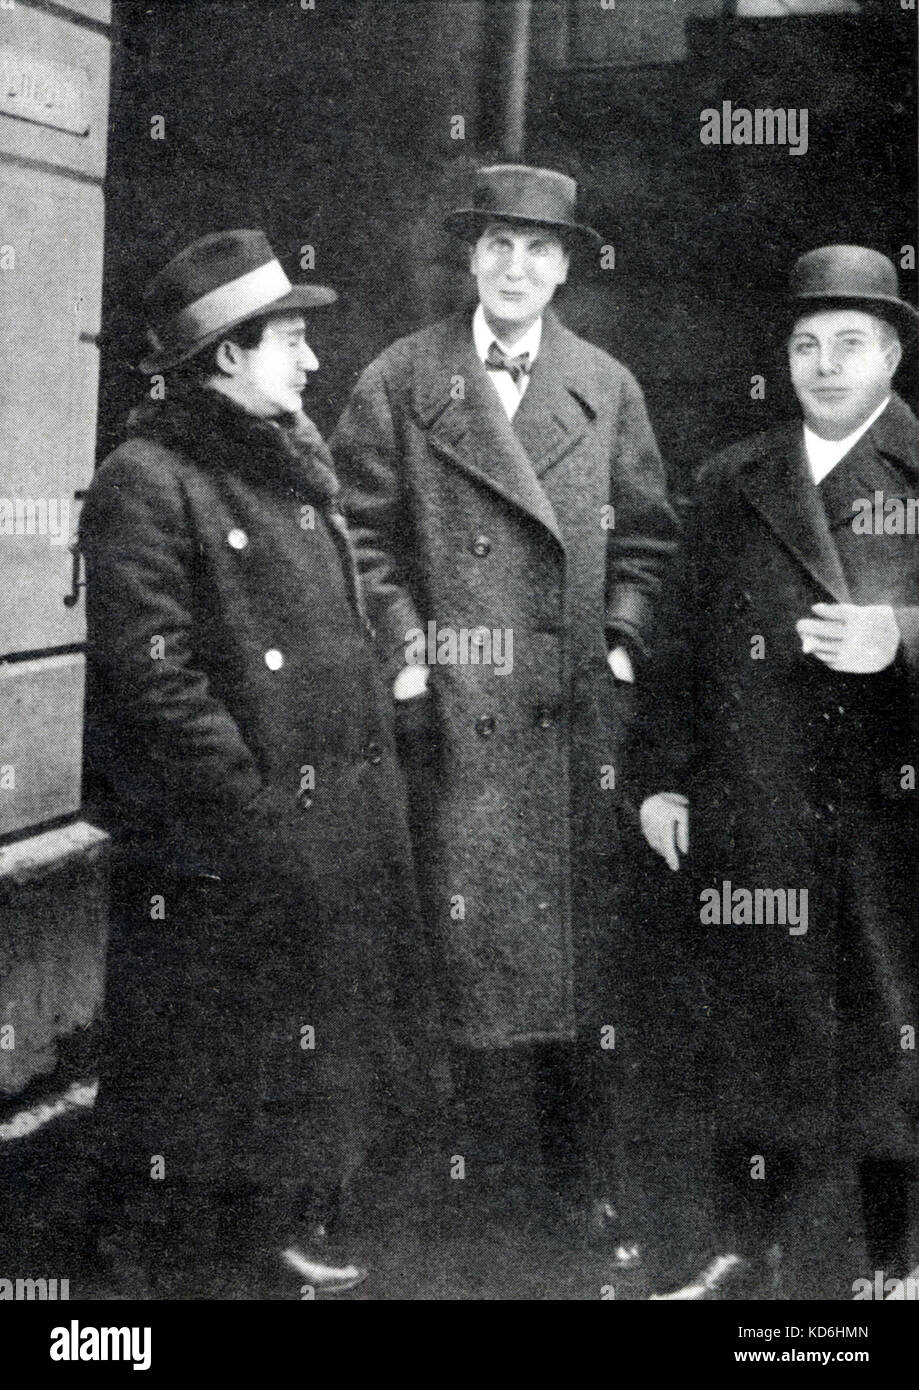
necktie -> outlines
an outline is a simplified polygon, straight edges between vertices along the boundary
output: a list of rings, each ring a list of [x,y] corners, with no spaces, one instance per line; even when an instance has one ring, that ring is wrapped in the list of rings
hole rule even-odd
[[[514,357],[507,355],[500,347],[496,341],[492,341],[488,349],[485,362],[486,369],[494,371],[507,370],[518,389],[522,378],[530,373],[530,354],[526,352]]]

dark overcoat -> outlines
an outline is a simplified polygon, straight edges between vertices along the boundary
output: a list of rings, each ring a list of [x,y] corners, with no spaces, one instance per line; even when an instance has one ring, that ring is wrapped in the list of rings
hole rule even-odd
[[[393,1061],[388,1041],[420,952],[403,787],[393,744],[391,698],[379,675],[328,451],[306,416],[261,422],[215,391],[196,389],[138,409],[130,420],[127,440],[98,468],[80,522],[88,576],[87,761],[97,812],[115,836],[114,906],[106,1009],[114,1048],[125,1054],[115,1089],[133,1089],[147,1115],[149,1152],[177,1154],[179,1166],[195,1166],[196,1130],[254,1135],[251,1102],[285,1108],[285,1076],[319,1075],[325,1065],[361,1066],[372,1047],[381,1066]],[[175,1118],[186,1096],[188,1126]]]
[[[616,682],[607,664],[608,647],[619,640],[644,649],[661,572],[674,543],[676,522],[666,497],[664,473],[640,389],[625,367],[565,329],[549,310],[529,385],[512,423],[474,349],[469,315],[459,314],[395,343],[364,372],[330,443],[342,481],[372,621],[390,674],[406,661],[412,632],[487,632],[492,664],[452,656],[448,642],[426,653],[432,666],[428,714],[408,753],[421,868],[441,950],[447,1026],[456,1041],[480,1047],[562,1039],[609,1022],[613,1005],[605,981],[619,960],[620,820],[623,792],[617,766],[631,716],[632,687]],[[498,667],[495,633],[512,643],[512,666]]]
[[[896,395],[883,414],[817,488],[807,468],[800,422],[745,441],[710,463],[701,475],[680,578],[651,688],[656,722],[647,730],[652,743],[635,745],[653,771],[645,790],[680,789],[690,799],[690,856],[684,873],[691,897],[679,926],[686,948],[685,979],[694,983],[682,1007],[692,1013],[702,990],[706,1035],[701,1054],[719,1127],[772,1146],[783,1137],[820,1146],[840,1121],[856,1153],[881,1155],[916,1153],[917,1055],[911,1029],[919,1007],[919,901],[915,770],[919,746],[919,541],[889,521],[889,533],[859,534],[860,502],[919,496],[919,426]],[[818,602],[893,605],[903,638],[894,665],[875,675],[837,674],[803,651],[794,625]],[[765,898],[757,921],[749,922],[739,891],[767,888],[807,893],[807,920],[782,922],[777,899],[770,924]],[[723,902],[718,910],[700,898],[713,887]],[[800,896],[785,902],[800,917]]]

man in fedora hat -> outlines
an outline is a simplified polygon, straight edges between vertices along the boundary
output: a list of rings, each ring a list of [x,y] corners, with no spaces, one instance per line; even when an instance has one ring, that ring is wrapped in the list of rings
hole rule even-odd
[[[576,217],[576,182],[553,170],[500,164],[481,171],[473,202],[447,216],[445,226],[467,244],[478,304],[395,343],[364,371],[330,444],[349,496],[347,504],[380,651],[394,687],[425,906],[440,949],[440,994],[466,1130],[451,1129],[438,1160],[447,1170],[453,1153],[465,1159],[463,1188],[502,1197],[529,1185],[531,1198],[565,1224],[612,1242],[621,1264],[634,1260],[611,1201],[610,1148],[627,1122],[611,1099],[617,1065],[629,1046],[622,904],[627,853],[619,759],[632,714],[634,670],[648,651],[651,613],[677,528],[641,390],[627,369],[562,326],[549,304],[568,276],[572,256],[597,254],[601,237]]]
[[[829,1296],[821,1228],[840,1182],[861,1188],[869,1266],[903,1278],[919,1255],[908,1217],[909,1187],[916,1177],[919,1098],[915,1021],[919,1014],[919,902],[916,781],[919,680],[919,553],[915,522],[919,492],[919,426],[892,386],[904,338],[914,336],[919,315],[900,296],[893,264],[869,248],[841,245],[812,250],[797,261],[790,280],[788,363],[803,419],[744,441],[709,463],[700,477],[667,643],[677,667],[656,674],[641,821],[650,844],[675,871],[689,844],[687,917],[707,1020],[702,1052],[724,1200],[722,1235],[760,1258],[770,1250],[774,1286],[780,1250],[791,1258],[791,1294]],[[853,1272],[833,1292],[844,1297]]]
[[[114,835],[113,903],[106,1006],[108,1044],[97,1106],[107,1188],[109,1244],[121,1266],[149,1278],[202,1249],[213,1226],[224,1227],[213,1253],[271,1250],[304,1287],[334,1291],[354,1286],[365,1272],[329,1245],[329,1229],[372,1135],[379,1082],[397,1093],[396,1070],[410,1067],[397,995],[421,994],[413,972],[422,954],[389,692],[381,681],[329,453],[301,405],[302,391],[318,363],[306,339],[306,314],[337,297],[326,287],[292,286],[261,231],[237,230],[202,237],[170,261],[146,291],[153,399],[132,412],[124,441],[100,467],[87,496],[80,530],[88,571],[87,753],[99,807]]]

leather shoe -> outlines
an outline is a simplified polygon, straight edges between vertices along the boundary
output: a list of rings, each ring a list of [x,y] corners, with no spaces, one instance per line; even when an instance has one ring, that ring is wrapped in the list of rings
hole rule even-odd
[[[649,1301],[720,1301],[752,1299],[775,1299],[781,1297],[781,1274],[782,1252],[779,1246],[770,1246],[759,1258],[751,1259],[733,1252],[717,1255],[697,1274],[680,1287],[667,1293],[650,1295]]]
[[[651,1294],[649,1301],[716,1301],[729,1296],[726,1290],[737,1285],[749,1270],[748,1262],[734,1253],[715,1256],[700,1272],[679,1288],[666,1293]]]
[[[368,1277],[368,1270],[329,1248],[327,1229],[318,1223],[296,1234],[279,1252],[282,1265],[295,1274],[315,1293],[333,1294],[347,1291],[361,1284]]]

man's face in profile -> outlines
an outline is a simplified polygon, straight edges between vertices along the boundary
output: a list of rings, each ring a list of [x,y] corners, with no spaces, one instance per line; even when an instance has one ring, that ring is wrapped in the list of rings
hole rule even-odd
[[[233,381],[235,398],[252,414],[266,419],[301,410],[301,398],[309,373],[317,369],[318,362],[305,338],[305,318],[299,313],[272,316],[265,322],[260,342],[253,348],[242,348],[231,342],[232,353],[221,365]]]
[[[859,310],[840,309],[815,312],[797,319],[789,339],[788,352],[791,380],[807,424],[817,435],[830,440],[843,438],[858,428],[890,393],[892,379],[900,360],[901,350],[894,330],[876,316]]]

